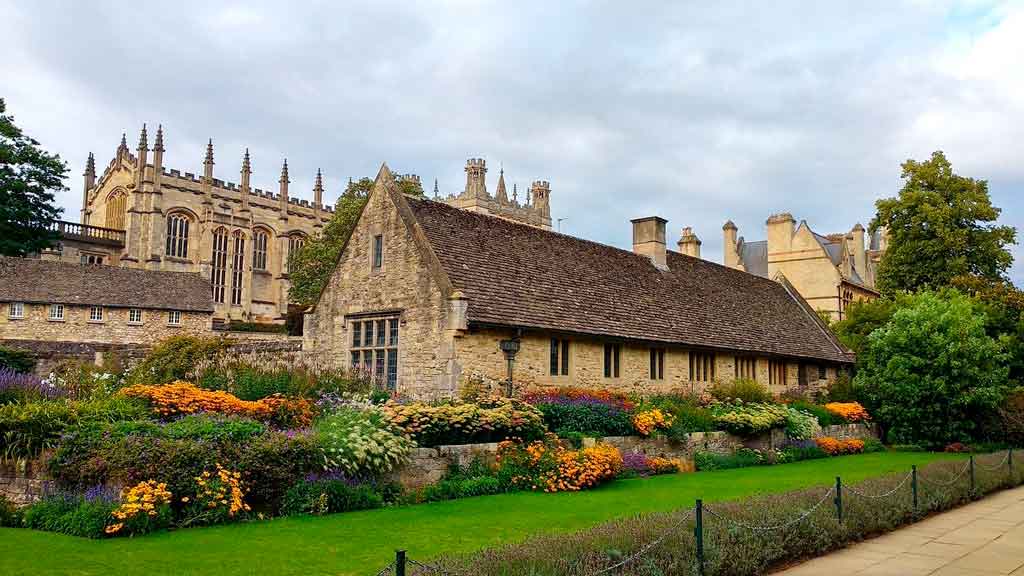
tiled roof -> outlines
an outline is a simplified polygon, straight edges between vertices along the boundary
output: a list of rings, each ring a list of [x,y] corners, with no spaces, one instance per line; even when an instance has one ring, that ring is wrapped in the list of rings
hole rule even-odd
[[[61,303],[67,305],[87,305],[206,312],[213,312],[211,283],[196,273],[144,270],[102,265],[90,265],[34,259],[0,257],[0,301],[16,301],[30,303]]]
[[[675,252],[668,252],[668,271],[659,271],[648,258],[625,250],[468,211],[425,199],[405,198],[453,286],[469,298],[468,319],[471,324],[515,326],[627,339],[849,363],[851,358],[835,341],[816,317],[780,283]]]

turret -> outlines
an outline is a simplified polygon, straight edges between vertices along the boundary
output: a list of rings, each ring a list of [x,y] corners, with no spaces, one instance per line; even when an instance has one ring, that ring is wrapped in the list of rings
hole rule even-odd
[[[284,159],[280,178],[279,179],[279,207],[280,211],[279,216],[280,219],[288,219],[288,214],[287,213],[289,200],[288,197],[288,185],[290,181],[288,171],[287,159]]]
[[[314,195],[314,207],[317,214],[322,210],[323,187],[321,170],[318,168],[313,189]]]
[[[249,211],[250,180],[251,174],[251,168],[250,157],[248,148],[246,148],[243,158],[240,176],[241,184],[241,197],[242,211]]]
[[[204,198],[203,202],[207,204],[213,204],[212,194],[213,174],[214,159],[212,142],[212,138],[209,139],[204,160],[203,192]]]
[[[544,217],[550,217],[550,206],[549,202],[550,196],[550,186],[548,181],[539,180],[533,182],[531,188],[532,203],[535,209],[539,213]]]
[[[465,167],[466,177],[466,187],[463,195],[470,197],[488,197],[486,186],[486,160],[478,158],[469,158]]]
[[[83,174],[84,179],[83,184],[83,192],[81,216],[81,224],[87,224],[87,214],[90,190],[95,186],[96,174],[94,153],[90,152],[87,158],[87,162],[85,170]]]

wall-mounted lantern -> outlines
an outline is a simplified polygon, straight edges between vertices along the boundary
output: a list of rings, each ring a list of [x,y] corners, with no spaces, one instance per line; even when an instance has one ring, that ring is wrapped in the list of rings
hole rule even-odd
[[[506,395],[511,398],[513,394],[513,368],[516,355],[520,348],[520,341],[517,339],[509,339],[505,340],[501,340],[499,344],[501,350],[505,355],[507,363]]]

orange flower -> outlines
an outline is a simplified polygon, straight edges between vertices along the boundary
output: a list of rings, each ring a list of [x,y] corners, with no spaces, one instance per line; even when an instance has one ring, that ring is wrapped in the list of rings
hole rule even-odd
[[[296,427],[308,426],[312,421],[313,415],[312,405],[309,400],[300,398],[294,399],[275,395],[256,401],[244,401],[227,392],[206,390],[184,381],[177,381],[168,384],[160,385],[133,385],[122,390],[122,394],[131,397],[143,399],[149,402],[155,414],[166,417],[203,412],[214,412],[241,415],[260,420],[268,420],[276,416],[286,417],[289,425]]]
[[[857,422],[870,420],[870,416],[863,406],[857,402],[843,403],[833,402],[825,404],[825,408],[831,413],[842,418],[848,422]]]

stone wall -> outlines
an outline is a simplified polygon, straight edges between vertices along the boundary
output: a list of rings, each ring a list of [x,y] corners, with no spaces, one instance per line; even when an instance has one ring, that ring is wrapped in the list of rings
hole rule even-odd
[[[48,484],[44,463],[39,461],[18,462],[0,462],[0,496],[5,497],[16,505],[26,505],[42,497]]]
[[[170,336],[185,334],[199,335],[210,332],[211,318],[210,313],[181,311],[180,325],[168,325],[168,310],[142,310],[142,320],[137,323],[129,322],[129,308],[103,307],[101,321],[90,321],[90,306],[65,305],[63,320],[49,320],[49,305],[25,303],[23,318],[10,318],[6,303],[0,313],[0,341],[19,340],[93,342],[113,344],[138,344],[152,342]]]

